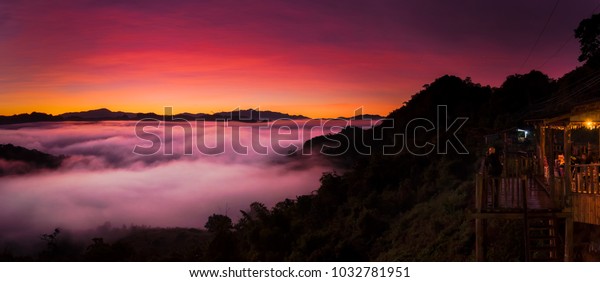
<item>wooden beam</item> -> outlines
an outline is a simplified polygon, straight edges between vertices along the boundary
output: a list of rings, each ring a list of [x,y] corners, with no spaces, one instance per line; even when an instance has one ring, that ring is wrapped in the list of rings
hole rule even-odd
[[[486,223],[486,219],[477,218],[475,221],[476,227],[476,261],[480,262],[485,261],[485,243]]]
[[[569,262],[573,260],[573,217],[571,216],[567,216],[565,222],[565,238],[564,261]]]
[[[543,175],[544,175],[544,172],[545,162],[550,163],[547,159],[547,151],[546,147],[547,141],[546,142],[547,134],[547,129],[543,127],[540,127],[539,145],[538,171],[536,173]]]
[[[525,178],[523,179],[522,180],[522,196],[524,211],[524,218],[523,222],[524,226],[524,248],[526,253],[525,255],[526,261],[530,261],[530,256],[529,249],[530,251],[529,240],[529,225],[528,221],[529,219],[528,217],[527,198],[528,191],[527,186],[527,179]]]
[[[564,183],[565,191],[563,191],[564,195],[565,207],[569,204],[570,200],[571,182],[571,149],[572,151],[571,144],[571,130],[567,124],[564,133],[564,143],[563,148],[565,159],[565,170],[564,175],[565,179]]]
[[[476,174],[476,211],[480,213],[485,202],[486,201],[484,197],[485,195],[484,190],[485,190],[484,186],[484,182],[483,175],[478,173],[479,174]]]
[[[499,219],[518,220],[522,220],[524,217],[524,212],[509,212],[505,213],[501,212],[491,212],[489,213],[476,213],[471,215],[472,218],[479,219]],[[543,212],[529,211],[529,216],[534,217],[538,217],[551,216],[559,218],[566,218],[572,214],[569,212]]]
[[[571,115],[569,112],[568,114],[564,114],[553,118],[544,119],[543,121],[543,125],[548,126],[549,126],[554,123],[560,122],[564,122],[569,120]]]

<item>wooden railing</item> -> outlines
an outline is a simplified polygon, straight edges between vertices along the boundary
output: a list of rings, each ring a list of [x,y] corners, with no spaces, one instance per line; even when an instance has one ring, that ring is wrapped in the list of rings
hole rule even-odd
[[[490,177],[483,173],[478,173],[476,180],[476,209],[480,212],[522,212],[527,209],[534,210],[556,210],[565,208],[567,202],[565,190],[562,179],[558,178],[553,182],[554,186],[545,185],[543,177],[530,177],[526,175],[519,177]]]
[[[579,164],[572,166],[572,171],[571,190],[573,193],[588,194],[600,194],[600,180],[599,178],[600,164]]]
[[[503,168],[503,177],[520,177],[524,175],[529,175],[534,174],[537,170],[538,163],[534,158],[524,155],[508,155],[504,161]]]
[[[573,219],[576,222],[598,225],[600,225],[600,180],[599,178],[600,164],[579,164],[577,165],[572,165],[571,176],[571,196]]]
[[[588,167],[574,167],[571,171],[581,171],[577,178],[573,172],[573,183],[564,182],[564,177],[558,176],[547,178],[542,175],[538,160],[530,155],[518,153],[507,154],[503,164],[503,171],[501,177],[493,177],[486,174],[484,169],[477,176],[476,206],[478,210],[503,209],[511,210],[534,209],[561,209],[566,207],[568,203],[567,184],[571,184],[571,187],[578,187],[582,193],[596,193],[600,195],[600,187],[598,173],[600,165],[585,165]],[[591,175],[597,175],[593,180]],[[527,197],[532,202],[528,203]]]
[[[527,201],[526,196],[527,186],[529,182],[525,177],[518,178],[514,177],[510,178],[506,177],[493,177],[489,176],[484,173],[478,173],[476,177],[476,207],[477,211],[488,210],[506,209],[513,210],[523,210],[527,208]]]

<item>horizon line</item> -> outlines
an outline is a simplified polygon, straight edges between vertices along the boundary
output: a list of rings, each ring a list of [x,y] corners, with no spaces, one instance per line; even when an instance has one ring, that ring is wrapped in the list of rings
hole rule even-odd
[[[229,111],[212,111],[211,113],[201,112],[194,112],[186,111],[173,114],[161,113],[157,113],[153,111],[131,111],[115,110],[104,107],[75,111],[69,111],[56,114],[48,113],[47,112],[34,110],[30,112],[24,112],[5,115],[0,113],[0,117],[8,117],[22,115],[43,114],[53,116],[60,116],[70,114],[74,114],[97,111],[106,110],[112,113],[137,114],[152,114],[160,116],[171,116],[191,114],[192,115],[208,115],[210,116],[222,113],[232,113],[238,111],[249,111],[251,110],[259,112],[269,112],[282,114],[292,116],[304,117],[308,119],[333,119],[340,118],[344,119],[359,116],[378,116],[384,118],[388,115],[386,115],[367,113],[358,113],[355,111],[353,115],[332,117],[312,117],[302,114],[293,114],[277,111],[260,109],[260,107],[243,109],[239,107]],[[165,111],[170,107],[164,107]]]

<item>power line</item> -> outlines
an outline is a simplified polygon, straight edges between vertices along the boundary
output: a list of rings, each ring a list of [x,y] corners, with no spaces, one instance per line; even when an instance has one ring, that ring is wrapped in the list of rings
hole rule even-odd
[[[565,46],[573,40],[576,38],[572,35],[570,35],[557,50],[540,65],[536,68],[539,69],[540,69],[545,66],[548,62],[559,54]],[[594,9],[592,10],[591,15],[595,14],[595,13],[600,7],[600,2],[598,2],[598,3]]]
[[[581,77],[577,78],[569,83],[562,86],[562,91],[557,89],[557,94],[543,101],[537,103],[537,109],[530,112],[537,113],[544,111],[548,106],[553,105],[569,104],[571,101],[576,100],[581,98],[579,95],[585,93],[585,90],[592,88],[600,83],[600,70],[595,70],[590,73]],[[565,92],[565,91],[570,93],[563,95],[559,94]]]
[[[544,111],[548,106],[553,105],[570,104],[572,101],[584,99],[586,91],[600,84],[600,70],[596,69],[591,72],[561,86],[562,89],[557,89],[557,94],[537,104],[538,108],[532,112],[538,113]],[[540,68],[550,61],[554,57],[575,37],[569,37],[542,65],[537,68]],[[594,15],[600,7],[600,3],[600,1],[592,11],[590,15]],[[566,92],[569,94],[562,95],[560,94]]]
[[[567,44],[571,42],[575,38],[570,36],[571,37],[568,37],[558,49],[549,57],[540,65],[535,69],[540,69],[546,65],[550,60],[558,55]]]
[[[546,29],[557,7],[560,0],[557,0],[551,11],[551,12],[546,21],[541,31],[538,35],[535,41],[526,58],[523,62],[519,68],[519,73],[528,61],[540,40]]]

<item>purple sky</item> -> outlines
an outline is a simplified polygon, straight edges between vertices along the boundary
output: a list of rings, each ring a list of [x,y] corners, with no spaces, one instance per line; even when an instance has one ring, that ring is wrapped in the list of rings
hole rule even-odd
[[[360,105],[369,113],[385,114],[398,107],[425,84],[444,74],[470,76],[475,82],[497,86],[509,75],[540,69],[556,79],[577,66],[578,44],[573,37],[573,30],[598,7],[599,1],[559,1],[555,9],[556,1],[459,1],[375,1],[67,1],[58,3],[43,1],[2,1],[0,7],[0,114],[40,111],[56,113],[106,107],[116,110],[159,112],[165,106],[173,106],[176,112],[206,112],[255,107],[317,117],[349,116]]]

